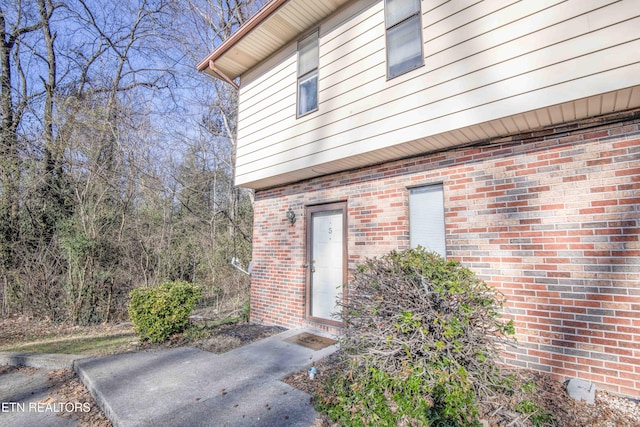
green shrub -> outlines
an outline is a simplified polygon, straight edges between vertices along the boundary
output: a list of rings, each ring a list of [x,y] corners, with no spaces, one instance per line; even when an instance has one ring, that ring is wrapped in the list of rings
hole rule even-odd
[[[155,287],[134,289],[130,294],[131,301],[129,307],[130,318],[134,325],[135,330],[142,340],[154,342],[165,342],[171,334],[183,331],[188,326],[190,314],[201,296],[201,289],[196,285],[182,281],[164,283]]]
[[[495,363],[499,351],[504,344],[512,342],[508,337],[513,331],[513,323],[502,321],[499,311],[504,298],[497,291],[476,277],[473,272],[459,263],[418,248],[388,254],[359,265],[349,286],[349,300],[342,306],[343,332],[341,347],[351,372],[328,381],[324,392],[317,399],[319,407],[342,425],[389,425],[478,426],[478,395],[500,387],[504,382]]]
[[[429,395],[428,385],[421,373],[414,372],[401,375],[391,375],[377,368],[371,367],[365,369],[355,378],[340,373],[332,375],[323,384],[323,389],[315,396],[316,408],[329,416],[333,421],[342,426],[395,426],[400,424],[405,425],[431,425],[438,416],[434,408],[434,401],[424,397]]]

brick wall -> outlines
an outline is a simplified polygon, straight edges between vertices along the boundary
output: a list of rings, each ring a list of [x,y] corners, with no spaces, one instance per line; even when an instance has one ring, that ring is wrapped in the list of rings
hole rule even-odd
[[[252,320],[289,327],[305,326],[305,206],[336,201],[348,201],[348,257],[350,270],[362,259],[409,246],[408,187],[424,184],[444,183],[447,256],[458,259],[507,296],[506,316],[515,320],[519,347],[504,356],[509,363],[550,373],[559,379],[578,377],[598,383],[611,391],[639,397],[640,393],[640,117],[638,112],[594,122],[584,122],[507,138],[478,146],[406,159],[256,192],[252,284]],[[290,206],[299,218],[293,226],[287,222],[284,214]]]

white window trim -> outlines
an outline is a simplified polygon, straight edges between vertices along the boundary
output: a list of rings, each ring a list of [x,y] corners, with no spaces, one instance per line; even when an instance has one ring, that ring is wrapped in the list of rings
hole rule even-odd
[[[428,250],[437,252],[446,258],[446,228],[445,215],[444,192],[444,185],[440,183],[428,184],[408,188],[409,196],[409,222],[410,244],[411,248],[421,246]],[[432,199],[437,205],[433,211],[421,206],[416,206],[415,194],[425,194],[427,193],[436,193]],[[435,231],[427,230],[428,235],[439,240],[430,244],[425,242],[417,235],[416,230],[419,221],[426,221],[430,223],[420,228],[423,230],[430,228],[437,228]],[[423,215],[416,215],[419,211]]]
[[[387,21],[387,0],[384,0],[385,18],[385,45],[386,59],[385,57],[386,66],[387,80],[390,80],[422,67],[424,64],[423,36],[422,31],[422,0],[418,1],[419,6],[418,10],[410,15],[406,16],[398,21],[390,24]],[[420,64],[402,71],[396,74],[390,74],[389,50],[388,41],[388,31],[401,26],[409,21],[416,16],[419,22],[420,34]]]
[[[297,69],[296,92],[296,116],[297,118],[305,116],[319,110],[319,102],[318,98],[319,92],[319,29],[315,29],[298,40],[297,55]],[[318,50],[318,60],[316,65],[317,66],[300,75],[300,44],[310,38],[315,36],[315,40]],[[316,107],[302,113],[300,111],[300,86],[301,82],[308,81],[313,74],[315,74],[316,84]]]

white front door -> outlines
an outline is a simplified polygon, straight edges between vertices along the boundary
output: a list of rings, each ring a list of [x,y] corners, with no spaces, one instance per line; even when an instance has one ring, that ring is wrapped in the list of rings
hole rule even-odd
[[[309,269],[308,310],[308,316],[324,322],[340,322],[338,302],[342,300],[343,294],[343,287],[345,280],[345,251],[344,206],[333,204],[331,205],[309,208],[310,222],[309,226],[310,238],[308,239],[310,251],[308,255],[309,259],[308,265]]]

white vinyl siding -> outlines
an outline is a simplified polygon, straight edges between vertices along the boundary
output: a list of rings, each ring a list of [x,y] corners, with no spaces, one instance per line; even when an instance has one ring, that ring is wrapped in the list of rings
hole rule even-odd
[[[318,109],[318,32],[316,31],[298,42],[298,73],[297,96],[298,100],[297,105],[297,115],[301,116]]]
[[[385,0],[386,45],[387,59],[387,74],[388,78],[392,78],[419,67],[423,65],[422,46],[422,31],[420,19],[420,0]]]
[[[420,187],[409,189],[409,212],[410,234],[410,244],[412,248],[420,246],[430,251],[436,252],[444,257],[446,253],[445,224],[443,188],[442,184]]]
[[[320,24],[319,47],[318,112],[297,118],[297,90],[296,41],[292,42],[258,67],[243,75],[239,98],[239,109],[236,184],[253,188],[261,188],[402,157],[437,150],[509,133],[523,132],[537,127],[630,108],[640,103],[640,10],[634,0],[543,0],[520,2],[505,0],[478,1],[458,0],[429,2],[421,17],[425,66],[387,81],[385,42],[384,0],[358,0]]]

